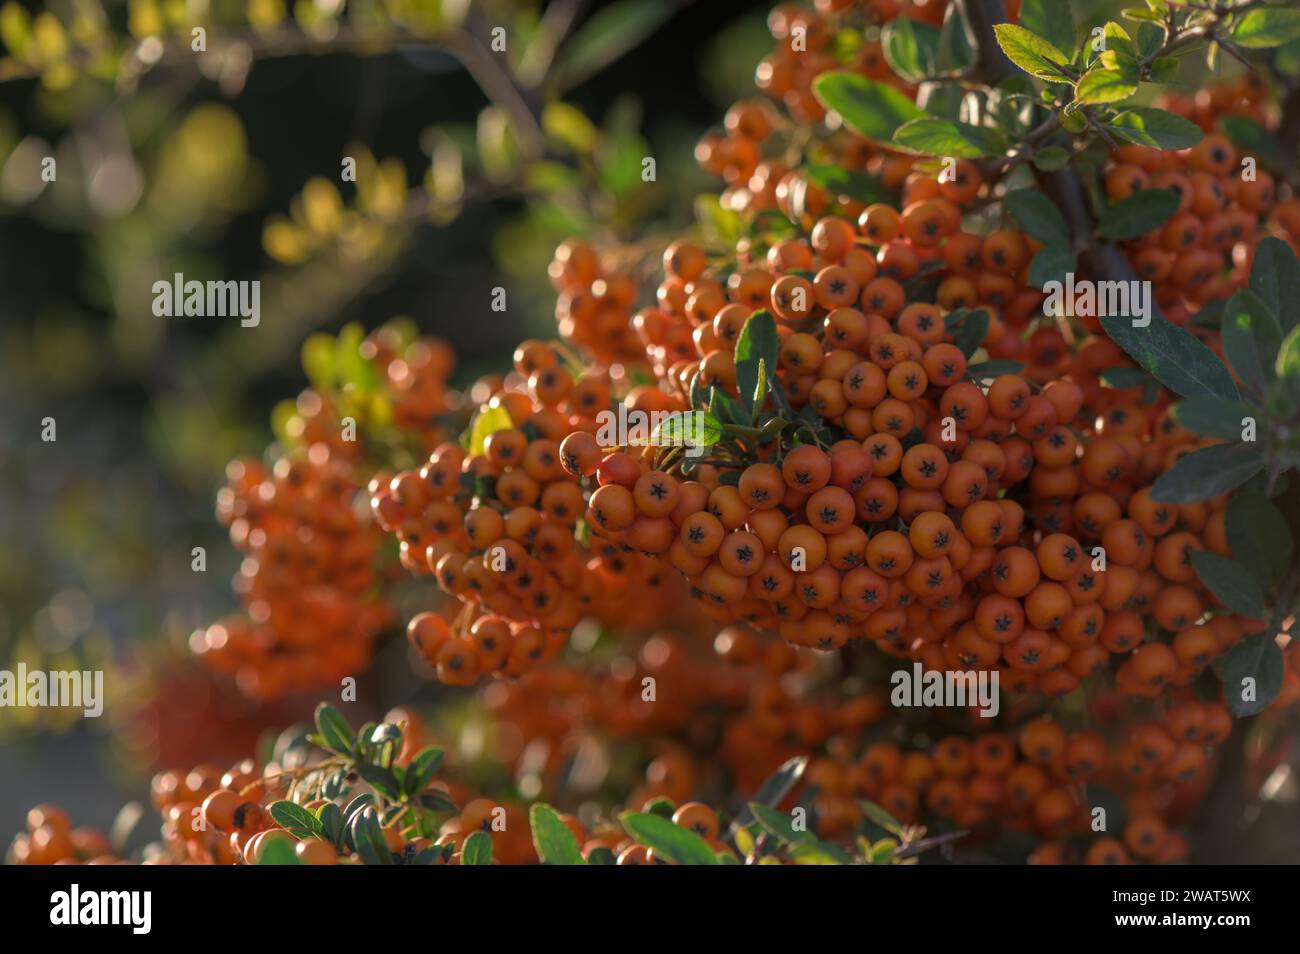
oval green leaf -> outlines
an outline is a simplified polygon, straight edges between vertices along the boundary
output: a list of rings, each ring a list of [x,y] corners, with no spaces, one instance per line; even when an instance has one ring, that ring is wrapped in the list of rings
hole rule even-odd
[[[1216,667],[1222,680],[1225,705],[1237,716],[1251,716],[1263,711],[1277,696],[1281,689],[1284,675],[1284,663],[1281,651],[1271,633],[1262,632],[1247,637],[1229,649],[1219,661]]]
[[[585,863],[579,846],[572,833],[551,806],[538,802],[530,808],[530,823],[534,846],[542,863],[553,865],[581,865]]]
[[[1209,589],[1229,610],[1248,617],[1257,618],[1265,614],[1264,595],[1256,574],[1244,564],[1208,551],[1191,550],[1190,555],[1191,563],[1199,578]]]
[[[634,839],[668,860],[683,865],[718,865],[718,859],[712,848],[699,836],[693,832],[677,825],[670,820],[649,812],[629,812],[619,816],[623,826]]]
[[[1151,490],[1151,499],[1163,503],[1190,503],[1209,499],[1237,487],[1263,469],[1263,460],[1254,450],[1238,444],[1219,444],[1198,450],[1184,456],[1168,471],[1158,478]]]
[[[1173,190],[1154,188],[1141,190],[1105,209],[1099,218],[1098,231],[1103,238],[1113,241],[1121,241],[1138,238],[1161,226],[1178,211],[1180,197]]]
[[[1103,316],[1100,320],[1107,334],[1127,353],[1164,385],[1184,397],[1211,396],[1233,401],[1240,400],[1240,395],[1228,371],[1212,350],[1188,331],[1175,325],[1156,312],[1147,326],[1135,327],[1132,318],[1124,316]]]
[[[866,138],[889,144],[897,128],[914,119],[921,118],[924,114],[907,95],[881,82],[848,71],[830,71],[819,75],[813,84],[814,95],[823,106],[838,113],[849,128]]]

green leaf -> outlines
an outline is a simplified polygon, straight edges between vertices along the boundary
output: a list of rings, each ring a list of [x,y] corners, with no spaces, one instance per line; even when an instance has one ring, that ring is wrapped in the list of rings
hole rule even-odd
[[[887,144],[891,141],[896,130],[905,123],[924,115],[911,98],[884,83],[857,74],[844,71],[829,71],[819,75],[813,82],[814,95],[823,106],[838,113],[849,128],[868,139]]]
[[[896,130],[893,140],[894,145],[925,155],[965,158],[977,158],[997,155],[1005,152],[1008,147],[1005,138],[998,131],[950,120],[931,117],[923,117],[907,122]]]
[[[484,408],[476,415],[470,429],[469,453],[473,455],[480,455],[484,453],[486,439],[495,432],[514,428],[514,423],[506,407],[501,404],[495,404]]]
[[[601,845],[591,849],[588,854],[587,861],[588,865],[614,865],[618,862],[612,850],[607,847]]]
[[[1270,393],[1270,399],[1277,401],[1287,415],[1292,414],[1296,408],[1300,408],[1300,326],[1292,329],[1282,342],[1277,355],[1275,367],[1277,380]]]
[[[1231,35],[1233,41],[1241,47],[1258,49],[1275,47],[1300,37],[1300,9],[1277,6],[1265,6],[1249,10],[1234,25]]]
[[[1276,237],[1270,236],[1261,241],[1255,250],[1250,279],[1250,290],[1256,294],[1277,320],[1283,334],[1287,334],[1300,323],[1300,263],[1287,243]]]
[[[674,802],[665,796],[659,796],[654,798],[644,807],[644,811],[657,815],[663,818],[671,820],[676,810],[676,806]]]
[[[556,81],[561,88],[571,88],[614,62],[654,33],[673,14],[674,6],[666,0],[616,0],[590,16],[564,45],[554,67]]]
[[[1147,80],[1153,83],[1166,84],[1173,82],[1178,72],[1179,60],[1174,56],[1162,56],[1152,60]]]
[[[976,381],[991,380],[1005,374],[1018,374],[1024,370],[1025,366],[1022,362],[1006,360],[991,360],[972,364],[967,367],[967,377]]]
[[[389,723],[380,723],[369,733],[369,743],[377,749],[382,746],[389,745],[400,747],[403,732],[399,726]]]
[[[1043,287],[1052,282],[1064,282],[1066,274],[1076,271],[1077,255],[1071,248],[1058,246],[1046,246],[1038,251],[1030,263],[1028,279],[1031,286]]]
[[[977,309],[965,313],[955,330],[953,342],[963,353],[968,359],[980,347],[988,331],[990,320],[988,312],[984,309]]]
[[[1247,637],[1228,649],[1216,665],[1223,687],[1225,705],[1237,716],[1252,716],[1264,710],[1277,696],[1281,689],[1284,675],[1284,663],[1282,652],[1271,633],[1262,632]],[[1254,698],[1249,701],[1241,697],[1247,692],[1246,679],[1254,681],[1251,693]]]
[[[1157,479],[1151,490],[1151,499],[1163,503],[1190,503],[1209,499],[1236,488],[1264,468],[1263,460],[1253,449],[1233,444],[1219,444],[1197,450],[1180,458],[1172,468]]]
[[[349,823],[352,841],[365,864],[370,865],[391,865],[393,860],[381,827],[378,814],[373,806],[367,805],[354,815]]]
[[[392,771],[377,765],[364,763],[357,766],[357,770],[361,777],[384,798],[390,801],[397,801],[401,798],[402,787]]]
[[[1125,18],[1137,21],[1157,23],[1162,22],[1162,16],[1153,10],[1145,8],[1127,8],[1120,12]]]
[[[833,165],[813,165],[803,166],[804,175],[812,182],[835,196],[841,196],[870,205],[882,202],[890,202],[896,198],[895,194],[885,187],[879,177],[870,174]]]
[[[1070,242],[1069,228],[1061,212],[1043,193],[1033,189],[1020,189],[1007,194],[1005,198],[1006,208],[1025,232],[1047,246],[1069,247]]]
[[[725,432],[723,424],[710,412],[693,410],[684,412],[673,412],[664,417],[648,437],[629,439],[627,443],[632,446],[707,448],[721,442]]]
[[[1106,129],[1129,142],[1164,150],[1181,150],[1196,145],[1204,136],[1200,127],[1188,120],[1167,111],[1152,107],[1135,107],[1118,114],[1109,121],[1103,124]]]
[[[623,826],[633,838],[669,861],[684,865],[718,865],[718,860],[714,851],[699,835],[656,814],[648,812],[627,812],[619,816]]]
[[[258,866],[267,865],[275,866],[300,865],[300,861],[296,854],[294,845],[288,840],[283,838],[275,838],[270,840],[261,851],[260,856],[257,861]]]
[[[849,864],[851,860],[847,853],[837,845],[820,841],[811,832],[795,829],[790,815],[757,802],[750,802],[749,809],[761,827],[788,848],[792,859],[801,864]]]
[[[304,371],[313,386],[322,391],[331,389],[335,381],[335,344],[332,336],[322,332],[311,334],[304,342],[301,351],[301,360]]]
[[[437,771],[443,758],[443,749],[436,747],[426,747],[417,754],[408,765],[403,782],[403,791],[408,796],[414,796],[422,793]]]
[[[1065,168],[1070,163],[1071,153],[1066,149],[1059,146],[1047,146],[1040,149],[1033,155],[1032,162],[1037,169],[1046,172],[1058,171]]]
[[[344,384],[351,384],[364,394],[375,391],[379,384],[379,375],[374,364],[361,355],[361,346],[365,337],[364,327],[358,322],[351,322],[340,330],[336,340],[335,363],[337,379]]]
[[[1109,21],[1103,26],[1104,48],[1098,55],[1099,60],[1107,62],[1107,65],[1114,67],[1117,57],[1135,62],[1136,56],[1136,47],[1130,35],[1123,25],[1115,21]],[[1136,63],[1134,63],[1134,73],[1136,73]]]
[[[748,317],[736,342],[734,356],[740,402],[745,412],[752,420],[757,410],[754,399],[758,383],[760,362],[764,362],[767,368],[774,369],[779,368],[779,344],[775,320],[769,311],[761,310]]]
[[[1294,77],[1300,74],[1300,39],[1295,39],[1281,45],[1274,55],[1274,67],[1281,75]]]
[[[955,70],[960,71],[969,67],[973,61],[973,52],[971,46],[967,21],[961,4],[948,4],[938,41],[937,64],[940,71]]]
[[[0,41],[9,52],[20,62],[26,62],[32,52],[32,23],[30,14],[18,3],[6,2],[0,8]]]
[[[929,24],[914,20],[906,15],[900,15],[884,25],[881,31],[880,40],[885,58],[894,72],[915,84],[936,72],[938,53],[939,31]]]
[[[304,807],[287,800],[280,800],[271,804],[269,810],[271,815],[282,827],[299,840],[312,835],[322,835],[324,830],[318,817]]]
[[[812,843],[817,839],[810,831],[796,829],[790,814],[760,803],[753,802],[748,806],[751,813],[763,830],[779,840],[783,844],[789,846]]]
[[[1245,386],[1261,393],[1276,374],[1272,356],[1278,354],[1281,346],[1281,331],[1274,316],[1255,292],[1243,289],[1233,294],[1223,309],[1220,322],[1224,355]]]
[[[1098,228],[1100,236],[1111,241],[1122,241],[1137,238],[1150,232],[1162,225],[1177,212],[1180,202],[1178,194],[1169,189],[1152,188],[1139,191],[1105,209],[1100,217]]]
[[[321,806],[316,813],[320,825],[322,836],[337,846],[341,845],[344,827],[344,817],[338,805],[331,801]]]
[[[1259,567],[1264,573],[1266,579],[1276,583],[1289,568],[1293,556],[1294,542],[1285,515],[1262,494],[1238,493],[1232,496],[1226,509],[1226,531],[1228,545],[1234,559],[1249,567]]]
[[[1134,39],[1135,53],[1138,58],[1144,58],[1156,52],[1164,44],[1164,31],[1153,22],[1145,21],[1139,23],[1136,29]]]
[[[762,407],[768,393],[768,386],[767,367],[765,359],[760,358],[758,366],[758,373],[753,395],[753,406],[757,408]]]
[[[418,796],[419,804],[429,811],[437,813],[455,812],[459,810],[457,806],[446,792],[438,788],[430,788]]]
[[[315,724],[326,748],[340,755],[353,755],[356,749],[356,736],[347,720],[338,710],[326,703],[321,702],[317,707],[315,713]]]
[[[1251,414],[1249,407],[1240,402],[1230,402],[1212,397],[1197,397],[1185,399],[1172,407],[1171,413],[1177,423],[1198,434],[1233,441],[1241,440],[1243,427],[1242,420]]]
[[[715,194],[702,194],[697,196],[694,205],[695,218],[705,236],[711,241],[732,246],[745,235],[745,226],[743,217],[733,210],[724,208]]]
[[[581,865],[585,863],[579,846],[572,833],[552,807],[540,802],[534,804],[530,809],[530,822],[534,846],[542,863],[554,865]]]
[[[1191,562],[1199,578],[1207,587],[1229,610],[1248,617],[1256,618],[1265,615],[1264,595],[1256,575],[1248,567],[1239,562],[1208,551],[1192,550],[1190,554]]]
[[[759,787],[749,804],[759,804],[773,806],[785,799],[798,783],[807,767],[809,759],[804,756],[796,756],[782,763]],[[733,833],[751,821],[752,815],[748,804],[737,815],[732,824],[731,829]]]
[[[461,851],[461,864],[478,866],[491,865],[493,845],[491,836],[483,831],[474,831],[466,838]]]
[[[798,844],[792,847],[789,852],[790,857],[797,865],[841,865],[851,863],[841,852],[832,851],[832,844],[824,842]]]
[[[1135,95],[1138,89],[1138,82],[1119,69],[1107,68],[1099,65],[1089,70],[1076,85],[1075,102],[1085,105],[1097,105],[1123,101]]]
[[[744,857],[748,858],[753,855],[756,845],[754,838],[748,828],[744,827],[737,827],[732,835],[732,839],[738,852]]]
[[[748,422],[749,415],[736,399],[727,392],[714,385],[709,388],[707,408],[721,423],[743,424]]]
[[[1071,59],[1053,44],[1023,27],[1002,22],[994,27],[997,41],[1004,52],[1013,63],[1027,73],[1045,81],[1057,83],[1069,83],[1070,79],[1059,67],[1069,63]]]
[[[965,93],[959,85],[947,83],[925,83],[917,92],[916,104],[931,116],[956,122],[963,121],[963,104],[965,100]]]
[[[601,140],[601,132],[582,111],[568,103],[558,100],[546,104],[542,112],[541,122],[544,132],[551,138],[579,155],[589,155],[594,151]]]
[[[368,721],[357,730],[356,737],[357,753],[364,759],[368,759],[374,748],[371,739],[377,724],[372,721]]]
[[[641,173],[643,159],[651,152],[644,138],[638,133],[630,132],[607,137],[597,152],[597,161],[599,180],[615,198],[626,198],[646,186]]]
[[[897,841],[893,839],[882,839],[871,846],[869,858],[872,865],[889,864],[894,858],[899,846]]]
[[[1021,27],[1045,39],[1061,52],[1069,52],[1075,48],[1075,26],[1069,0],[1022,0],[1018,21]]]
[[[901,837],[903,830],[902,823],[882,807],[875,803],[864,800],[859,800],[858,805],[869,820],[887,832]]]
[[[375,799],[373,793],[365,792],[353,797],[344,808],[343,813],[345,824],[351,824],[354,819],[365,807],[375,805]]]
[[[1213,396],[1232,401],[1239,400],[1240,395],[1229,373],[1217,356],[1195,336],[1156,313],[1146,327],[1134,327],[1132,319],[1126,316],[1102,316],[1100,320],[1106,332],[1120,347],[1164,385],[1184,397]]]

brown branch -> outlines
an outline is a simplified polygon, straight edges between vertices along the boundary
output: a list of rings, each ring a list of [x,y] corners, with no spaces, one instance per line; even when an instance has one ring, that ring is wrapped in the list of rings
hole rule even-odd
[[[1017,69],[1002,50],[996,39],[993,28],[996,24],[1006,22],[1005,11],[1001,0],[958,0],[959,7],[970,27],[974,47],[975,63],[972,72],[973,76],[989,86],[995,86],[1004,79],[1017,73]]]

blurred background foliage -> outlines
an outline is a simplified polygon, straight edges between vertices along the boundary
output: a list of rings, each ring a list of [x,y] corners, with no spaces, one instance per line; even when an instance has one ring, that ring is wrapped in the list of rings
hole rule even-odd
[[[298,717],[295,707],[258,707],[196,672],[184,660],[188,632],[230,610],[236,555],[213,518],[213,497],[229,458],[262,452],[271,439],[271,408],[306,385],[298,354],[307,337],[358,322],[370,329],[398,314],[454,345],[459,357],[457,386],[506,367],[514,341],[552,332],[554,300],[545,269],[555,245],[567,235],[649,242],[690,220],[696,196],[711,185],[691,160],[694,140],[751,86],[754,66],[767,49],[766,5],[730,0],[550,0],[370,0],[58,0],[42,3],[0,4],[0,509],[0,667],[108,668],[109,704],[104,719],[82,720],[69,710],[6,708],[0,717],[0,829],[16,828],[25,808],[53,790],[88,824],[106,824],[121,796],[138,795],[143,770],[201,752],[218,761],[249,753],[261,727]],[[155,317],[152,285],[177,273],[190,280],[261,280],[261,324],[244,329],[236,319]],[[207,549],[207,571],[190,570],[194,546]],[[393,663],[392,702],[410,671]],[[489,309],[497,286],[506,288],[508,311]],[[54,418],[58,440],[41,441],[43,419]],[[655,158],[655,182],[642,181],[644,158]]]

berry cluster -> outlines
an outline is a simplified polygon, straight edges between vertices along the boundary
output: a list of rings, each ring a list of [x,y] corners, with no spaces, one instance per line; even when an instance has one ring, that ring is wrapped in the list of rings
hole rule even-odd
[[[244,558],[233,584],[245,610],[196,632],[190,640],[194,654],[217,671],[233,676],[248,695],[263,698],[334,683],[367,667],[378,634],[393,624],[394,612],[383,592],[387,578],[381,558],[382,536],[356,502],[370,468],[365,457],[371,451],[357,432],[357,416],[369,421],[364,437],[379,445],[385,436],[374,415],[379,406],[405,442],[426,453],[446,431],[440,417],[449,409],[446,381],[454,362],[444,342],[431,337],[407,342],[395,326],[385,326],[360,342],[355,355],[360,367],[381,383],[374,393],[364,393],[353,381],[334,394],[311,387],[300,394],[283,429],[286,443],[274,448],[270,464],[246,457],[231,462],[217,500],[217,517]]]

